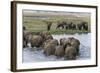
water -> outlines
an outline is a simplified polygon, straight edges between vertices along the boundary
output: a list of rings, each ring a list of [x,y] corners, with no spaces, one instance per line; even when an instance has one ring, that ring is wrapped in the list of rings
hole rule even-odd
[[[81,60],[90,59],[91,57],[91,33],[86,33],[88,34],[70,34],[56,35],[52,35],[54,39],[58,39],[59,40],[61,38],[73,37],[79,39],[81,44],[80,47],[80,54],[77,58],[77,60]],[[23,51],[23,60],[22,58],[23,62],[23,63],[27,63],[38,62],[53,61],[62,61],[65,59],[63,57],[58,59],[57,57],[53,55],[49,56],[45,56],[43,53],[43,50],[34,50],[33,52],[33,49],[29,47],[28,48],[24,48]]]

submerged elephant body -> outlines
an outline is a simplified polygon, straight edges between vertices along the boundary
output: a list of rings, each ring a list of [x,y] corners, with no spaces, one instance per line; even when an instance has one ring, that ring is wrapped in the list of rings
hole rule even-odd
[[[64,48],[64,49],[69,46],[69,45],[74,47],[77,51],[77,56],[79,54],[79,50],[80,42],[79,40],[73,37],[69,37],[71,38],[61,38],[60,41],[60,46],[61,44]]]
[[[64,55],[64,50],[63,46],[58,45],[57,47],[56,45],[55,52],[55,56],[57,56],[57,58],[65,56]]]
[[[79,50],[80,42],[78,39],[72,37],[68,38],[70,39],[70,45],[74,47],[76,49],[77,53],[77,56],[79,54]]]
[[[47,40],[44,44],[43,49],[44,47],[44,53],[46,56],[50,55],[54,55],[55,52],[55,48],[58,44],[58,40],[54,39],[49,40],[51,39]]]
[[[31,32],[24,30],[23,33],[23,47],[27,47],[27,45],[31,40],[32,36],[33,36]]]
[[[66,59],[69,60],[75,60],[76,59],[77,51],[74,47],[70,46],[68,47],[66,47],[65,52],[65,56],[64,57],[66,61]]]
[[[31,46],[34,47],[40,47],[42,45],[43,39],[41,36],[37,35],[33,35],[32,39],[31,40]]]
[[[45,44],[44,50],[44,54],[47,56],[54,55],[55,51],[55,45],[53,44],[47,44],[46,46]]]
[[[60,46],[61,44],[64,48],[64,50],[67,46],[68,45],[70,44],[70,39],[66,38],[61,38],[60,41]]]

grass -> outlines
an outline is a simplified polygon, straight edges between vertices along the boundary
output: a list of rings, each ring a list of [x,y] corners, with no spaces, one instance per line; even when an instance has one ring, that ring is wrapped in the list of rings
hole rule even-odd
[[[23,16],[23,25],[26,26],[27,30],[35,33],[36,32],[47,31],[47,24],[44,22],[47,21],[53,22],[52,27],[51,25],[51,30],[49,32],[53,34],[57,34],[68,33],[73,33],[71,34],[76,33],[86,33],[90,32],[90,28],[91,24],[90,26],[91,22],[90,24],[90,18],[88,17],[82,18],[84,17],[78,17],[72,16],[74,17],[70,16],[72,17],[68,16],[70,17],[64,16],[65,17],[57,16],[56,17],[54,16],[46,18],[42,17],[44,18],[40,17],[42,18],[37,18],[33,16],[34,17],[28,16]],[[66,21],[68,23],[72,21],[73,23],[77,24],[83,21],[84,21],[88,22],[89,30],[87,31],[83,30],[79,31],[81,30],[72,30],[60,29],[56,29],[57,23],[59,21]]]

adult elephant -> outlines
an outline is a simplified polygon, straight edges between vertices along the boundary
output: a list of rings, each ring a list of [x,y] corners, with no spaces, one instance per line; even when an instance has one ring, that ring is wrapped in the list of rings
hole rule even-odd
[[[73,37],[68,38],[69,40],[70,46],[73,46],[76,50],[77,53],[75,54],[79,55],[79,51],[80,41],[77,39]]]
[[[88,28],[88,23],[86,22],[82,22],[76,26],[79,28],[77,29],[82,30],[86,30],[87,32]]]
[[[27,27],[23,26],[23,47],[24,49],[27,45],[26,39],[25,38],[25,32],[26,28]]]
[[[27,31],[25,26],[24,28],[23,26],[23,48],[27,47],[27,45],[30,41],[33,35],[32,36],[32,32]]]
[[[76,29],[76,25],[72,22],[70,23],[69,24],[69,29],[74,30]]]
[[[31,46],[34,47],[40,47],[41,46],[43,42],[43,38],[39,35],[33,35],[30,42],[31,42]]]
[[[69,28],[69,24],[66,23],[65,28],[67,31]]]
[[[82,25],[81,24],[77,24],[77,28],[78,30],[82,30]]]
[[[43,41],[50,40],[48,39],[53,39],[52,35],[48,32],[40,32],[39,34],[43,39]]]
[[[69,43],[69,39],[65,38],[61,38],[60,41],[60,46],[61,44],[64,48],[64,50]]]
[[[52,22],[47,22],[47,31],[50,31],[52,24]]]
[[[45,45],[50,44],[59,45],[58,40],[54,39],[50,39],[43,42],[43,47],[45,47]]]
[[[66,22],[62,21],[64,22],[58,22],[57,25],[56,29],[59,28],[65,29],[64,28],[64,27],[66,24]]]
[[[77,51],[77,55],[79,55],[79,51],[80,41],[77,39],[73,37],[68,37],[70,38],[61,38],[60,41],[60,46],[61,44],[64,48],[64,49],[69,46],[73,46],[76,50]]]
[[[71,30],[76,30],[76,25],[74,24],[72,24],[71,28],[73,29]]]
[[[44,44],[43,49],[44,47],[44,54],[47,56],[56,54],[55,53],[55,49],[58,44],[58,40],[54,39],[49,40],[51,39],[47,40]]]
[[[64,47],[60,45],[57,45],[55,48],[55,56],[57,56],[57,58],[63,57],[65,53]]]
[[[87,22],[83,22],[83,24],[82,22],[83,30],[86,30],[87,32],[88,28],[88,23]]]
[[[69,60],[75,60],[77,55],[77,51],[73,46],[69,46],[65,48],[65,53],[64,57],[65,61],[66,59]]]
[[[44,54],[47,56],[54,55],[55,53],[55,45],[53,44],[46,43],[48,44],[44,46]]]

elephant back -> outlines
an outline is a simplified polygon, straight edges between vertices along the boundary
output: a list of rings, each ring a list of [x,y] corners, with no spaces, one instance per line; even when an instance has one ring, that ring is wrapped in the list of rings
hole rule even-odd
[[[55,47],[55,54],[58,58],[64,56],[64,50],[63,46],[59,45]]]
[[[64,58],[68,60],[75,60],[76,58],[77,51],[76,50],[73,46],[68,46],[70,47],[66,47],[65,52],[65,54]]]
[[[41,36],[37,35],[33,35],[32,40],[31,38],[31,43],[32,47],[40,47],[43,41],[43,38]]]
[[[55,45],[53,44],[49,44],[48,42],[48,44],[44,46],[44,54],[47,56],[54,55],[55,51]]]

